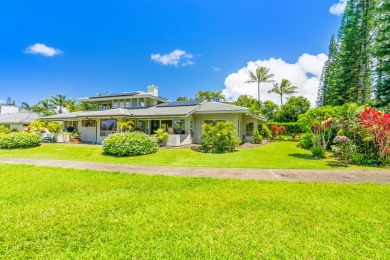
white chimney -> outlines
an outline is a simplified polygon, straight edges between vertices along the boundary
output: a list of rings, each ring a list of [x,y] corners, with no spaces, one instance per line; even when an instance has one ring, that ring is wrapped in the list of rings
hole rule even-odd
[[[147,89],[147,93],[154,96],[158,96],[158,87],[154,85],[150,85],[152,86],[148,86]]]

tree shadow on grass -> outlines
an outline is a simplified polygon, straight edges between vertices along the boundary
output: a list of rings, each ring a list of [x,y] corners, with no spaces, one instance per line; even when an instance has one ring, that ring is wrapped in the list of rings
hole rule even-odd
[[[294,153],[293,154],[289,154],[289,156],[302,159],[311,160],[319,160],[319,158],[315,158],[310,154]]]

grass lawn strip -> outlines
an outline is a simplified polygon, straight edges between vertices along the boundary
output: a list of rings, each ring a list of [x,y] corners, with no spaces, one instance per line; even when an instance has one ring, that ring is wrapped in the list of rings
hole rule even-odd
[[[237,152],[224,154],[208,154],[196,152],[190,149],[163,149],[154,154],[131,157],[115,157],[104,155],[103,156],[101,146],[87,145],[53,144],[44,144],[37,148],[8,150],[0,150],[0,157],[7,158],[34,158],[99,162],[119,164],[138,165],[165,166],[208,167],[221,168],[252,168],[275,169],[355,169],[363,170],[366,169],[380,169],[380,168],[356,166],[352,165],[345,167],[341,167],[335,160],[325,159],[318,160],[311,157],[311,152],[297,147],[297,142],[275,142],[267,145],[255,148],[239,149]]]
[[[389,255],[390,227],[389,185],[367,184],[294,183],[282,182],[244,181],[226,179],[193,178],[135,175],[94,171],[18,165],[0,165],[0,258],[96,258],[241,258],[367,258],[384,259]]]

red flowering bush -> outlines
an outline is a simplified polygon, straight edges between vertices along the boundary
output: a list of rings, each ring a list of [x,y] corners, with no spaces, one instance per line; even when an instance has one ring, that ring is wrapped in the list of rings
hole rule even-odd
[[[378,155],[382,160],[386,161],[390,153],[390,114],[384,113],[385,112],[378,111],[372,108],[366,108],[363,112],[358,115],[359,121],[362,125],[366,133],[371,137],[373,142],[378,150]]]
[[[281,125],[281,126],[276,125],[272,125],[271,128],[272,134],[272,138],[277,137],[275,136],[281,135],[284,131],[285,133],[286,129],[285,126]]]

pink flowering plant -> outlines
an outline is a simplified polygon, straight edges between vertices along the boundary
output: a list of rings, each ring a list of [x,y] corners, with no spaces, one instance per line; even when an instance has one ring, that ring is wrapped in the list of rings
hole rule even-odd
[[[350,159],[355,153],[355,146],[348,137],[344,136],[336,136],[333,141],[337,144],[337,147],[333,148],[332,151],[338,158],[338,159],[346,164],[348,164]]]

